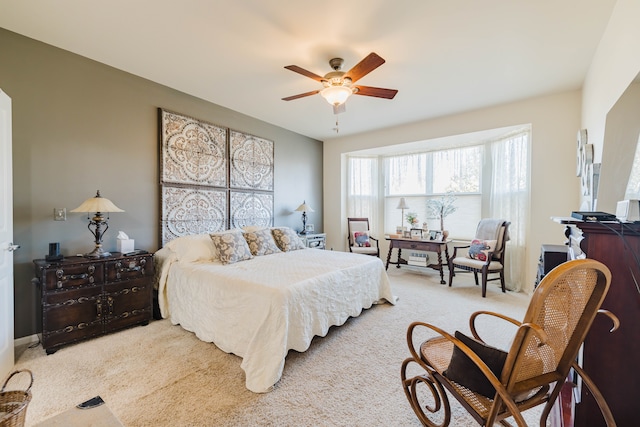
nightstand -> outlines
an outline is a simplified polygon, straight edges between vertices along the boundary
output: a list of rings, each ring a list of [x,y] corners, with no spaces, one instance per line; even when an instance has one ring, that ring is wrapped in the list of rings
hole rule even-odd
[[[308,248],[326,249],[326,233],[320,233],[318,234],[314,234],[298,235],[303,241]]]
[[[127,256],[114,252],[112,256],[98,259],[79,257],[65,257],[62,261],[50,262],[41,259],[34,260],[36,280],[41,295],[42,315],[42,333],[41,342],[47,354],[54,353],[60,346],[102,335],[137,324],[144,325],[149,323],[152,313],[152,282],[154,273],[153,254]]]

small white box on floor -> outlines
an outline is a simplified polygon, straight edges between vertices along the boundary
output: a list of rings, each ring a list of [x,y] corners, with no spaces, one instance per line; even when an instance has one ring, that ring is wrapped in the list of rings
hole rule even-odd
[[[126,253],[134,251],[134,239],[117,239],[117,252]]]

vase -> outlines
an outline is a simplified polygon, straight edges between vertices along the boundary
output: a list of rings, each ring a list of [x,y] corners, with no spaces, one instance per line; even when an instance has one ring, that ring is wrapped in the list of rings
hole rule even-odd
[[[447,239],[449,235],[449,231],[447,230],[442,230],[442,235],[443,241],[447,241],[445,240]]]

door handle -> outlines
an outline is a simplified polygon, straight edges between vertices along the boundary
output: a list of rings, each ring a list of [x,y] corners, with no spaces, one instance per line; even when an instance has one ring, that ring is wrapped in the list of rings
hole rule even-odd
[[[10,243],[7,248],[8,251],[11,252],[12,252],[20,248],[20,245],[16,245],[12,243]]]

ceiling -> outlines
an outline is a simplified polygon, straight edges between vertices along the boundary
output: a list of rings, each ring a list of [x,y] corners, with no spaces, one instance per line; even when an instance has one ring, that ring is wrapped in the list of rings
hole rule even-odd
[[[114,0],[106,1],[78,0],[0,0],[0,27],[56,46],[264,121],[319,140],[324,140],[461,112],[550,93],[580,88],[615,4],[615,0],[447,0],[327,0],[319,2],[284,0]],[[286,102],[281,98],[321,88],[320,83],[284,68],[294,64],[321,76],[330,71],[329,59],[342,56],[346,71],[371,52],[375,52],[387,62],[357,82],[361,85],[399,89],[394,100],[352,95],[346,103],[346,112],[337,116],[320,94]]]

